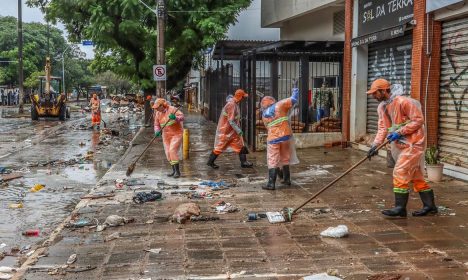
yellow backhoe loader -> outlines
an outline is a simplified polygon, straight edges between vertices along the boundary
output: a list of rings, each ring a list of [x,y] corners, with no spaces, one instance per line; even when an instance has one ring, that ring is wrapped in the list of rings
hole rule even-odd
[[[61,84],[62,78],[51,76],[51,67],[50,58],[46,57],[45,76],[39,76],[40,84],[39,91],[31,95],[31,120],[37,120],[41,117],[58,117],[62,121],[70,117],[69,109],[66,104],[66,96],[62,93]]]

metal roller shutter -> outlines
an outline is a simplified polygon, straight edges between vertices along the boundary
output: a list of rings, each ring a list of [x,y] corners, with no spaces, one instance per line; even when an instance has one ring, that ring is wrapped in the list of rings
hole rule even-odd
[[[445,162],[468,169],[468,19],[464,18],[443,23],[442,31],[441,54],[441,66],[439,108],[439,144],[440,156]]]
[[[368,54],[368,88],[370,88],[371,83],[378,78],[385,78],[391,83],[399,83],[403,85],[407,93],[410,94],[411,74],[411,65],[412,61],[411,57],[412,49],[412,38],[411,34],[405,36],[369,45]],[[367,99],[367,133],[376,133],[377,129],[377,123],[378,119],[377,110],[378,102],[369,96]]]

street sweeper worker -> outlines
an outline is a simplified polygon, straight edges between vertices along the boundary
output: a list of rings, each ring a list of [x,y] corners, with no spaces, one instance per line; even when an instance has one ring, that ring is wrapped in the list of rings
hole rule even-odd
[[[261,101],[262,119],[268,132],[267,141],[267,160],[269,173],[268,178],[268,183],[266,186],[262,186],[263,189],[274,190],[277,176],[279,175],[283,179],[282,183],[286,185],[291,185],[290,174],[290,165],[298,163],[295,150],[293,135],[288,115],[291,108],[298,102],[299,94],[299,89],[294,87],[290,98],[283,99],[277,102],[272,96],[264,96]]]
[[[386,137],[390,142],[391,154],[395,161],[395,166],[393,172],[393,190],[395,197],[395,207],[381,211],[383,215],[406,217],[407,215],[406,207],[409,195],[409,184],[413,183],[413,190],[419,194],[423,204],[423,208],[412,213],[413,216],[423,216],[437,213],[437,208],[434,201],[434,192],[425,181],[423,176],[425,141],[424,117],[422,112],[420,103],[416,100],[406,96],[402,84],[397,84],[391,85],[386,79],[376,79],[372,84],[370,90],[366,92],[380,102],[378,109],[378,131],[371,148],[368,153],[369,158],[376,154],[376,147],[383,143]]]
[[[184,114],[175,107],[169,105],[167,101],[162,98],[159,98],[154,101],[153,109],[155,109],[154,120],[154,132],[156,137],[162,136],[163,140],[163,144],[167,160],[168,160],[172,168],[172,172],[166,175],[170,177],[179,178],[180,174],[179,162],[181,151],[181,146],[183,139],[183,128]]]
[[[98,130],[100,128],[101,118],[100,101],[96,94],[94,93],[90,101],[89,105],[91,108],[91,123],[92,127],[96,126]]]
[[[243,136],[243,132],[240,127],[241,123],[240,120],[241,120],[239,104],[243,99],[248,97],[248,95],[243,89],[237,89],[232,97],[228,98],[226,104],[221,112],[216,132],[214,148],[208,160],[207,165],[215,169],[220,167],[214,163],[217,157],[223,152],[228,149],[233,151],[238,154],[242,168],[249,168],[253,166],[253,164],[247,161],[246,155],[248,151],[244,143]]]

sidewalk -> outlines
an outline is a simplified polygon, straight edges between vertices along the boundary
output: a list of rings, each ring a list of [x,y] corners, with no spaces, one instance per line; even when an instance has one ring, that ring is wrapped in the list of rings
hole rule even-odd
[[[382,278],[387,274],[402,275],[401,279],[466,279],[468,275],[468,183],[447,178],[443,183],[433,186],[438,204],[445,207],[438,216],[401,219],[386,219],[380,213],[381,209],[392,206],[391,170],[385,167],[385,159],[375,159],[362,165],[298,213],[290,223],[270,224],[266,218],[251,222],[246,221],[248,212],[278,211],[284,207],[296,207],[318,190],[365,155],[360,151],[338,148],[297,150],[301,164],[292,167],[293,186],[271,191],[262,190],[261,186],[266,183],[266,155],[259,152],[247,156],[255,165],[255,169],[240,169],[237,156],[224,154],[217,161],[221,168],[214,171],[205,164],[212,147],[215,126],[198,116],[190,115],[184,126],[189,129],[191,142],[190,159],[181,163],[182,178],[178,180],[166,178],[165,174],[169,169],[161,144],[157,141],[142,158],[131,176],[145,182],[144,186],[127,186],[122,190],[115,190],[114,179],[125,178],[126,167],[138,156],[152,136],[152,129],[148,128],[139,134],[122,160],[107,173],[92,193],[115,193],[115,197],[81,201],[70,218],[77,220],[86,217],[99,220],[102,224],[107,216],[114,214],[135,219],[133,223],[105,229],[102,233],[88,227],[72,229],[61,226],[52,235],[43,248],[39,248],[22,267],[24,274],[19,279],[223,279],[229,278],[282,279],[299,279],[303,276],[326,272],[348,279],[365,279],[374,274],[378,279],[400,279],[396,278]],[[237,187],[215,192],[214,199],[189,199],[183,194],[171,194],[171,186],[179,186],[180,191],[203,180],[237,182]],[[218,216],[220,220],[191,222],[185,224],[169,223],[167,219],[178,205],[187,202],[196,202],[200,207],[203,216]],[[163,200],[141,204],[132,203],[133,188],[142,187],[136,191],[151,190],[161,186],[164,180]],[[337,239],[319,237],[322,230],[342,224],[347,225],[350,232],[348,237]],[[240,208],[238,212],[216,215],[209,206],[222,199]],[[412,193],[407,210],[412,211],[421,207],[419,197]],[[68,268],[56,269],[65,264],[70,254],[77,254],[77,261]],[[113,233],[119,233],[119,238],[107,242],[103,241]],[[161,248],[160,253],[151,253],[143,250]]]

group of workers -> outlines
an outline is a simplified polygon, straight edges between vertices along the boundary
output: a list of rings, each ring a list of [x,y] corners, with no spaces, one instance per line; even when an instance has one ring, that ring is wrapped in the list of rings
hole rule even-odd
[[[437,213],[437,208],[434,201],[434,192],[424,180],[423,171],[423,158],[425,147],[425,139],[424,118],[419,102],[405,95],[402,86],[398,84],[392,85],[385,79],[377,79],[372,84],[370,90],[366,92],[381,103],[378,107],[378,132],[372,145],[367,155],[369,159],[377,154],[379,146],[386,142],[390,147],[391,153],[396,163],[393,172],[393,190],[395,198],[395,208],[383,210],[382,214],[389,216],[407,217],[406,207],[409,195],[409,186],[412,182],[414,191],[419,193],[424,208],[412,213],[413,216],[423,216]],[[268,183],[261,188],[268,190],[275,190],[277,177],[282,179],[281,183],[287,186],[291,185],[290,166],[299,162],[296,156],[293,133],[290,125],[289,112],[299,100],[299,89],[294,86],[290,97],[277,101],[271,96],[264,96],[260,102],[261,116],[267,130],[267,149]],[[228,96],[227,101],[220,115],[216,132],[214,148],[210,154],[206,164],[216,170],[220,167],[214,162],[220,154],[227,150],[231,150],[238,154],[241,168],[252,168],[253,164],[247,161],[248,150],[245,145],[241,125],[241,114],[239,105],[242,100],[248,98],[248,94],[242,89],[237,89],[233,96]],[[167,175],[176,178],[180,177],[179,161],[183,134],[184,113],[164,99],[158,97],[153,104],[154,114],[154,129],[155,137],[162,136],[166,157],[172,168],[172,172]],[[93,125],[95,120],[93,115]]]

